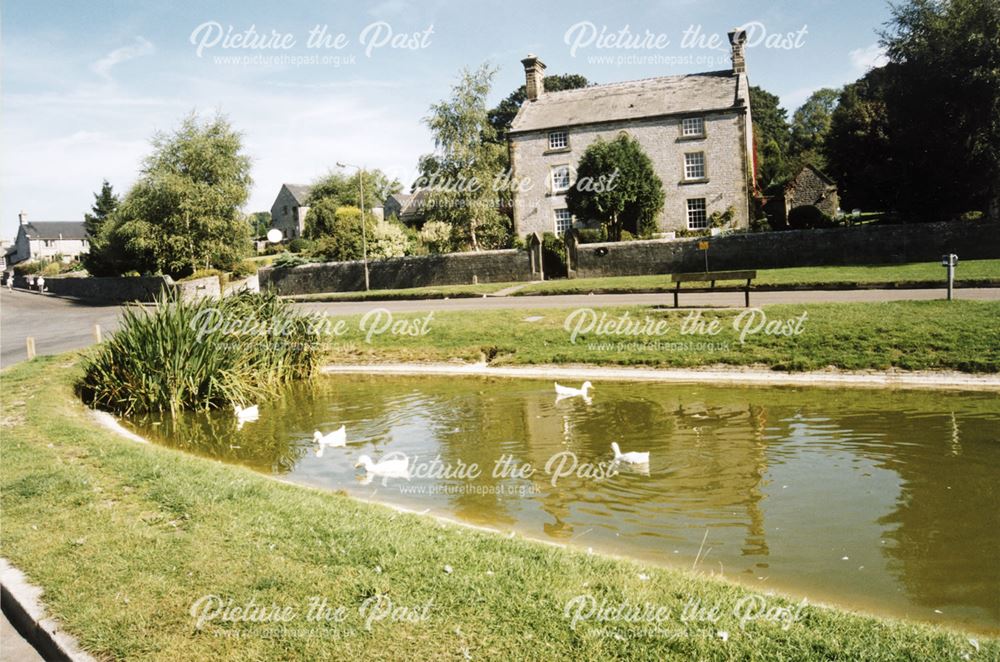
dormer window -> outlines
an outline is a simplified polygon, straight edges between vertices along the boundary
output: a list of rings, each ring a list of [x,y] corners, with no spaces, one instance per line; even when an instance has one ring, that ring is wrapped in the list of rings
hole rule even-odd
[[[553,131],[548,133],[548,149],[552,150],[561,149],[566,149],[568,146],[568,132],[564,130],[562,131]]]
[[[693,117],[691,118],[684,118],[682,121],[682,137],[689,138],[703,137],[705,134],[705,129],[704,118],[700,117]]]

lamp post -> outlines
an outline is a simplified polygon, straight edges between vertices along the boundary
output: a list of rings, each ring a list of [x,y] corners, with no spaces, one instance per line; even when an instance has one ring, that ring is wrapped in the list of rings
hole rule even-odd
[[[359,174],[360,202],[363,254],[364,276],[365,291],[369,291],[370,288],[367,252],[366,226],[365,218],[363,177],[364,175],[364,167],[355,165],[338,162],[335,164],[341,168],[353,168],[357,170]]]

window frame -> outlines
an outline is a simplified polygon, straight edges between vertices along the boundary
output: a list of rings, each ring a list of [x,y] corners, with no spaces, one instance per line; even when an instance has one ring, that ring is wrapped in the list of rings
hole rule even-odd
[[[562,194],[569,190],[572,186],[572,170],[570,164],[558,164],[550,167],[550,175],[549,179],[550,189],[553,194]],[[561,188],[556,185],[556,172],[561,170],[565,168],[566,174],[566,186]]]
[[[702,197],[700,198],[688,198],[686,201],[686,226],[688,230],[701,230],[708,229],[707,198]],[[692,212],[698,212],[700,211],[703,217],[701,220],[702,225],[696,226],[692,226]],[[692,203],[701,202],[701,209],[692,209]]]
[[[683,181],[688,182],[701,182],[707,180],[708,176],[707,159],[706,155],[704,151],[696,151],[694,152],[684,152],[684,160]],[[700,168],[701,174],[695,176],[689,175],[689,167],[691,167],[688,161],[688,157],[700,157],[700,164]]]
[[[568,130],[562,129],[560,130],[549,131],[547,134],[547,151],[564,151],[570,149],[569,138],[569,134]],[[553,145],[553,136],[557,136],[562,135],[562,145]]]
[[[681,119],[681,137],[684,139],[697,139],[704,138],[706,134],[706,125],[704,116],[695,116],[691,117],[686,117]],[[687,133],[687,123],[691,121],[696,121],[700,129],[699,133]]]
[[[561,237],[567,230],[572,229],[574,222],[573,215],[569,212],[568,208],[562,207],[564,208],[558,208],[553,210],[553,219],[554,223],[553,227],[556,235]],[[562,230],[559,229],[560,217],[560,212],[565,212],[568,219],[568,225]],[[566,218],[561,220],[567,220]]]

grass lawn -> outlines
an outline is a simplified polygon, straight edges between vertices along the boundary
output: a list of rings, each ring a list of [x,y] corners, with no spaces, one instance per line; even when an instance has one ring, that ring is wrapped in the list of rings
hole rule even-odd
[[[721,329],[717,335],[680,335],[681,324],[690,312],[642,307],[599,309],[611,321],[626,316],[631,322],[663,322],[666,335],[634,337],[583,333],[572,343],[566,320],[574,309],[505,310],[435,313],[422,336],[381,334],[367,342],[358,316],[347,320],[348,333],[333,339],[329,359],[335,362],[480,360],[483,356],[496,364],[613,364],[671,367],[693,367],[719,364],[737,366],[759,365],[778,370],[816,370],[831,367],[852,370],[955,370],[967,372],[1000,372],[1000,302],[958,301],[924,301],[912,302],[820,304],[767,306],[762,309],[768,320],[796,320],[806,312],[800,336],[749,334],[741,345],[736,327],[742,308],[700,312],[705,324],[717,319]],[[392,322],[423,317],[416,314],[397,314]],[[739,320],[742,325],[755,326],[762,318]],[[581,318],[569,318],[571,330]],[[367,329],[378,325],[370,318]]]
[[[939,284],[943,289],[947,270],[937,262],[894,265],[814,267],[758,270],[758,278],[753,281],[753,287],[774,289],[784,287],[843,288],[885,285],[900,288],[925,286],[929,283]],[[668,275],[649,275],[548,281],[530,284],[515,295],[648,292],[668,291],[675,288]],[[1000,259],[961,262],[956,270],[956,281],[960,286],[1000,285]],[[724,282],[719,285],[738,285]]]
[[[1000,641],[979,637],[976,650],[965,634],[806,605],[786,630],[779,623],[752,619],[743,629],[733,611],[750,590],[685,571],[656,568],[472,530],[355,501],[347,497],[279,483],[251,471],[120,438],[97,426],[73,394],[72,383],[81,373],[78,355],[63,355],[21,364],[1,373],[3,471],[0,478],[3,525],[2,554],[45,590],[44,603],[87,650],[102,659],[212,660],[217,659],[540,659],[871,659],[890,660],[997,659]],[[624,603],[640,609],[648,604],[670,610],[660,623],[584,620],[571,627],[565,605],[581,595],[614,609]],[[282,623],[211,619],[197,629],[191,605],[208,594],[232,606],[256,605],[269,611],[292,609]],[[383,612],[360,611],[370,598],[410,609],[413,620],[373,619]],[[720,607],[718,621],[680,619],[689,600]],[[330,622],[308,620],[308,604],[314,596],[342,614]],[[766,596],[767,605],[795,612],[794,602]]]

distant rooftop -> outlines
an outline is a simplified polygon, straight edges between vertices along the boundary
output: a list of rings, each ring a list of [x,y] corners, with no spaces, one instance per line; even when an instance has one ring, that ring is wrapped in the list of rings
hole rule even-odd
[[[301,206],[305,205],[313,188],[311,185],[303,185],[284,183],[283,186],[288,189],[297,203]]]
[[[82,240],[87,238],[85,224],[81,221],[38,221],[36,222],[27,222],[22,226],[30,239],[52,240],[56,239],[73,240]]]

